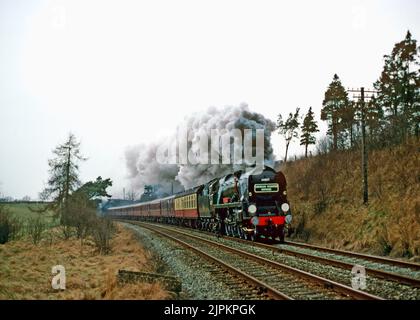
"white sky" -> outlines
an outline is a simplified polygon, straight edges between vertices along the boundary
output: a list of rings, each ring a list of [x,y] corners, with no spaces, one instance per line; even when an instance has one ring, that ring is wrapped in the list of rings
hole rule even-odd
[[[64,141],[70,130],[82,141],[82,152],[90,159],[81,166],[81,177],[84,182],[100,176],[114,180],[113,194],[118,197],[127,186],[124,153],[125,147],[169,135],[185,115],[214,106],[237,105],[244,101],[253,109],[274,120],[279,113],[285,114],[300,106],[305,112],[310,105],[314,108],[318,119],[324,93],[334,73],[338,74],[346,87],[370,86],[378,78],[383,65],[382,56],[389,53],[396,42],[402,40],[408,28],[416,39],[420,39],[419,1],[281,1],[211,0],[96,1],[86,0],[56,1],[0,0],[0,192],[18,199],[26,195],[36,199],[48,177],[47,160],[55,146]],[[276,132],[272,138],[276,155],[283,156],[284,144]],[[292,148],[292,154],[300,154],[304,151],[297,141]],[[326,126],[322,123],[323,134]]]

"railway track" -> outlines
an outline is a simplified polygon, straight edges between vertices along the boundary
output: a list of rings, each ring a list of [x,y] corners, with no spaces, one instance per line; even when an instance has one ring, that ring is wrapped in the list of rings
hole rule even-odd
[[[257,242],[251,242],[253,246],[297,257],[321,263],[348,270],[352,270],[355,265],[361,265],[365,266],[365,270],[369,275],[386,280],[392,281],[414,287],[420,288],[420,272],[418,272],[418,277],[411,277],[395,272],[391,272],[366,266],[366,260],[398,267],[412,269],[416,271],[420,271],[420,265],[418,264],[392,259],[340,250],[336,250],[322,247],[292,242],[288,241],[287,245],[299,247],[307,249],[331,253],[335,255],[342,255],[358,259],[348,262],[332,258],[311,253],[293,250],[282,245],[280,247]],[[233,237],[229,237],[230,240],[242,243],[250,243],[249,241]]]
[[[209,254],[198,247],[194,246],[187,242],[168,233],[150,225],[146,225],[139,223],[134,223],[131,221],[123,221],[125,222],[141,226],[165,238],[170,240],[202,257],[209,262],[209,265],[201,265],[207,272],[211,272],[212,276],[217,280],[222,281],[230,286],[230,290],[235,291],[239,297],[249,300],[294,300],[288,296],[267,284],[225,262],[218,258]]]
[[[314,245],[290,241],[288,241],[284,244],[296,247],[318,251],[330,253],[338,255],[347,256],[352,258],[356,258],[366,260],[383,264],[387,264],[392,266],[396,266],[404,268],[408,268],[416,271],[420,271],[420,264],[412,262],[406,261],[377,256],[348,251],[330,248]]]
[[[174,241],[221,266],[247,283],[255,288],[260,294],[265,293],[264,298],[279,299],[366,299],[381,300],[381,297],[358,290],[345,285],[311,273],[250,252],[241,248],[237,248],[226,243],[221,243],[217,240],[207,238],[193,230],[176,228],[141,222],[125,221],[148,229]]]
[[[365,267],[367,286],[363,291],[389,299],[420,299],[420,272],[410,270],[410,276],[398,273],[408,271],[400,267],[383,265],[358,258],[356,261],[343,261],[339,259],[355,260],[345,256],[336,257],[332,258],[328,256],[333,254],[320,251],[300,252],[290,245],[273,246],[258,242],[253,242],[231,237],[223,236],[217,240],[231,246],[230,242],[236,242],[240,249],[265,257],[269,259],[273,259],[281,263],[327,278],[345,285],[351,285],[352,276],[350,272],[354,265],[360,265]],[[214,233],[200,231],[188,228],[165,225],[165,227],[174,228],[191,232],[199,236],[207,236],[208,239],[215,239]],[[380,269],[385,268],[392,269],[392,272]],[[375,268],[369,266],[373,264]]]
[[[324,247],[289,241],[284,244],[278,246],[259,242],[254,242],[230,236],[223,236],[235,242],[243,243],[273,251],[329,265],[345,269],[350,270],[356,265],[360,265],[364,266],[369,275],[386,280],[408,285],[413,287],[420,288],[420,264],[377,256],[370,255],[341,250],[332,249]],[[400,273],[405,269],[413,270],[411,277]],[[382,270],[385,264],[394,267],[392,271]],[[214,236],[214,233],[203,231],[199,231],[200,234],[203,233]],[[317,252],[324,252],[329,255],[323,255],[313,254]],[[305,249],[301,251],[294,250],[293,247]],[[352,258],[343,260],[341,256]],[[370,265],[376,266],[376,268],[368,266]],[[374,264],[366,263],[370,261]]]

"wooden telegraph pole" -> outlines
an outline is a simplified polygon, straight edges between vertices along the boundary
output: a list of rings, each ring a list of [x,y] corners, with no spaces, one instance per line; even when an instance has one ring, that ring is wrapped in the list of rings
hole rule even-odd
[[[360,102],[361,121],[362,137],[362,166],[363,188],[363,202],[365,205],[368,204],[368,155],[366,141],[366,122],[365,97],[365,93],[372,93],[372,98],[374,93],[378,92],[371,90],[365,90],[363,86],[359,89],[348,89],[349,92],[360,93],[360,95],[353,95],[353,98],[358,98]]]

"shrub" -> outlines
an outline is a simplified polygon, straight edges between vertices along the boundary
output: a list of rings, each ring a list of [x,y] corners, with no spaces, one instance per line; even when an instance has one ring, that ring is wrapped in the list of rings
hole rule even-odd
[[[33,244],[38,244],[41,240],[43,236],[43,234],[47,227],[46,223],[45,223],[41,217],[38,217],[34,218],[30,218],[27,225],[27,232],[30,237]]]
[[[10,221],[9,217],[7,213],[3,211],[4,209],[1,211],[0,212],[0,244],[3,244],[9,241],[10,231]]]
[[[67,239],[71,238],[74,233],[73,227],[69,225],[64,224],[59,226],[59,230],[61,231],[62,236],[64,240],[69,240]]]
[[[108,254],[111,250],[110,241],[115,231],[115,227],[113,223],[110,219],[104,218],[97,218],[92,225],[91,233],[95,244],[100,254]]]
[[[314,211],[317,215],[322,213],[326,210],[327,206],[327,202],[326,201],[321,199],[321,200],[315,202],[314,207]]]
[[[22,234],[23,226],[22,221],[17,218],[13,217],[8,209],[4,206],[0,204],[0,244],[3,244],[11,240],[15,240],[19,238]]]

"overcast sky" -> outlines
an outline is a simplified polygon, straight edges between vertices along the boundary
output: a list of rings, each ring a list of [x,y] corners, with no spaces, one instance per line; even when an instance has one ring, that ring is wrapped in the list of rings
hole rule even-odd
[[[81,166],[81,177],[84,182],[98,177],[111,177],[114,182],[112,193],[117,197],[128,184],[123,152],[129,146],[171,134],[185,115],[215,106],[237,105],[245,101],[250,108],[274,120],[279,113],[285,114],[300,106],[305,111],[312,105],[318,119],[325,90],[336,72],[346,87],[369,86],[378,78],[383,65],[382,55],[390,53],[395,42],[402,40],[409,28],[416,40],[420,37],[419,1],[291,1],[201,0],[105,1],[78,0],[64,1],[0,0],[0,193],[17,198],[27,195],[36,199],[48,178],[47,160],[55,146],[64,141],[70,130],[82,141],[82,152],[90,159]],[[285,145],[277,134],[273,134],[275,155],[283,155]],[[304,151],[296,142],[291,154],[299,154]],[[322,123],[323,134],[326,126]]]

